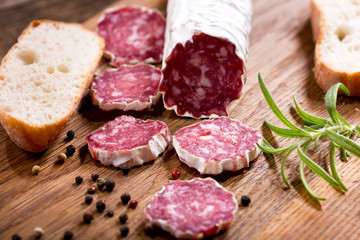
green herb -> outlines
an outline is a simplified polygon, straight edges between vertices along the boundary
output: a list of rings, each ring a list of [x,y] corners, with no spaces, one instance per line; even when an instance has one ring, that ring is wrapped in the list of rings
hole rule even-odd
[[[294,138],[298,140],[295,143],[285,147],[279,148],[275,148],[263,138],[263,146],[257,145],[263,152],[273,154],[284,155],[281,166],[281,175],[285,184],[290,188],[290,185],[287,180],[284,171],[285,162],[292,151],[296,149],[299,157],[299,171],[301,180],[305,188],[311,196],[319,200],[327,200],[324,198],[318,197],[310,188],[305,178],[304,169],[304,164],[316,174],[334,187],[338,187],[347,192],[347,189],[340,178],[336,168],[335,151],[338,147],[341,151],[343,160],[346,161],[349,156],[349,152],[360,158],[360,146],[349,138],[353,135],[360,136],[360,125],[350,125],[336,110],[336,103],[338,90],[340,89],[347,95],[349,94],[348,90],[343,84],[339,83],[331,87],[325,95],[325,103],[330,119],[321,118],[313,115],[302,108],[294,97],[295,108],[305,124],[302,129],[294,125],[284,116],[277,106],[268,90],[260,73],[258,77],[259,86],[268,104],[273,112],[278,118],[287,128],[278,127],[272,124],[265,118],[265,122],[270,129],[276,134],[282,137],[289,138]],[[306,155],[307,150],[310,144],[314,142],[314,150],[316,150],[319,140],[325,138],[330,139],[330,165],[331,175]]]

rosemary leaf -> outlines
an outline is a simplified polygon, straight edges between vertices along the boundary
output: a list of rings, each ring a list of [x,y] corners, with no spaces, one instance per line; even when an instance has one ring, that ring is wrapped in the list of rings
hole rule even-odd
[[[335,151],[335,147],[333,143],[331,141],[330,146],[330,166],[331,172],[334,178],[338,183],[340,188],[344,190],[345,191],[347,191],[347,189],[346,187],[341,180],[339,176],[336,168]]]
[[[307,112],[302,108],[301,107],[297,101],[295,95],[293,99],[294,100],[295,106],[298,113],[304,122],[308,125],[317,125],[320,127],[318,128],[325,126],[323,125],[327,124],[328,120],[323,118],[317,117]]]
[[[285,183],[288,188],[292,188],[291,187],[286,178],[284,168],[286,160],[290,154],[295,148],[295,146],[293,149],[288,152],[285,156],[282,161],[281,168],[281,174],[283,182]]]
[[[335,132],[329,130],[325,130],[326,135],[335,143],[352,153],[359,158],[360,158],[360,147],[357,143],[350,139],[346,137]]]
[[[311,190],[311,189],[307,183],[304,172],[304,162],[301,160],[300,159],[299,166],[299,171],[301,180],[303,184],[303,185],[309,194],[314,198],[318,200],[324,201],[327,199],[319,197]]]
[[[289,138],[299,138],[308,137],[311,136],[307,133],[306,133],[295,131],[291,129],[287,129],[278,127],[272,124],[266,119],[265,120],[265,121],[267,125],[273,132],[282,137]]]
[[[338,113],[336,110],[336,106],[337,94],[339,89],[343,91],[346,95],[349,95],[349,93],[347,89],[344,84],[338,83],[329,89],[325,96],[325,104],[329,115],[331,119],[334,123],[339,123],[339,120],[344,121],[346,122],[343,123],[349,125]]]

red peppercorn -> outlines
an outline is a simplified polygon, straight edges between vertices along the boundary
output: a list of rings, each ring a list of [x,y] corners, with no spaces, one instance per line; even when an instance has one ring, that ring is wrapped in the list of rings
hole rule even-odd
[[[176,168],[172,169],[172,177],[174,180],[178,179],[181,174],[180,170]]]
[[[137,207],[138,203],[136,200],[131,200],[129,204],[129,207],[135,209]]]

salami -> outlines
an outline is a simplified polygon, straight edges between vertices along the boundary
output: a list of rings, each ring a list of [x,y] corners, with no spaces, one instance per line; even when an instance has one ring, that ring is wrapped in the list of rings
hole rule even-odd
[[[166,23],[165,19],[160,12],[154,9],[149,9],[145,7],[128,6],[114,9],[108,9],[103,16],[99,19],[98,28],[99,35],[105,39],[105,47],[104,56],[110,60],[110,65],[117,67],[125,63],[131,63],[131,64],[139,62],[156,63],[161,61],[163,52],[165,27]]]
[[[238,205],[234,195],[226,190],[211,178],[196,178],[189,181],[177,180],[163,186],[160,192],[157,192],[145,210],[145,221],[147,225],[159,227],[178,238],[199,239],[214,235],[220,231],[227,229],[234,218]]]
[[[92,84],[90,93],[94,104],[99,106],[102,110],[110,110],[117,109],[126,111],[131,110],[139,111],[147,109],[156,104],[161,94],[159,93],[158,89],[161,77],[161,71],[153,66],[145,64],[140,64],[138,65],[124,65],[117,69],[109,69],[103,74],[94,79]]]
[[[164,104],[166,108],[175,110],[177,115],[198,118],[218,116],[227,116],[227,106],[234,100],[238,99],[246,77],[246,62],[249,42],[248,38],[251,28],[252,9],[251,0],[173,0],[169,0],[167,8],[167,22],[165,38],[163,65],[163,76],[160,90],[163,95]]]
[[[259,131],[249,128],[243,125],[238,121],[225,117],[221,117],[211,120],[205,120],[190,126],[185,127],[177,131],[173,137],[173,145],[180,160],[189,166],[197,169],[202,174],[219,174],[224,171],[236,171],[249,166],[249,162],[254,159],[260,154],[260,150],[256,144],[262,145],[262,137]]]
[[[104,165],[110,165],[121,168],[128,168],[148,162],[156,159],[159,155],[165,151],[170,141],[170,135],[168,127],[164,122],[151,120],[144,121],[130,116],[121,116],[109,122],[101,129],[87,136],[87,141],[90,154],[95,161],[99,161]]]

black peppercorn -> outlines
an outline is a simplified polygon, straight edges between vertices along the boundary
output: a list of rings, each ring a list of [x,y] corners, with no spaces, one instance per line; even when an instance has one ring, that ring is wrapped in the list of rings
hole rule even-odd
[[[69,140],[69,141],[73,139],[75,135],[75,132],[73,130],[69,130],[67,133],[67,140]]]
[[[63,239],[66,240],[71,240],[73,237],[73,233],[70,231],[66,231],[64,234]]]
[[[91,176],[93,182],[94,180],[94,182],[98,180],[99,176],[99,173],[93,173]]]
[[[17,234],[13,234],[15,235],[12,235],[11,239],[14,240],[22,240],[22,238]]]
[[[96,208],[99,213],[101,213],[105,210],[106,206],[103,200],[101,200],[96,203]]]
[[[119,220],[121,224],[125,224],[128,219],[128,217],[126,213],[122,213],[119,217]]]
[[[90,204],[92,203],[93,199],[93,197],[89,195],[86,195],[85,198],[85,203]]]
[[[113,217],[114,213],[114,211],[110,210],[109,209],[106,213],[106,216],[111,217]]]
[[[93,217],[92,213],[86,212],[83,214],[83,221],[88,224],[90,224],[93,219]]]
[[[123,204],[126,204],[130,201],[131,197],[129,193],[125,193],[121,195],[121,200]]]
[[[69,157],[74,155],[76,149],[75,148],[73,145],[69,145],[68,147],[67,145],[66,152],[66,156]]]
[[[242,206],[246,207],[247,205],[248,207],[251,201],[251,199],[247,196],[245,195],[241,197],[241,202]]]
[[[78,185],[82,183],[83,182],[83,178],[81,176],[77,176],[75,179],[76,184],[78,184]]]
[[[126,168],[122,169],[123,174],[126,175],[130,172],[130,168]]]
[[[111,192],[115,186],[115,182],[111,179],[107,179],[105,183],[106,189],[107,191]]]
[[[127,225],[123,225],[123,227],[122,225],[120,229],[121,233],[121,237],[122,236],[124,237],[128,235],[129,231],[129,227]]]
[[[92,186],[88,188],[87,191],[88,194],[93,194],[97,191],[96,190],[95,186]]]

